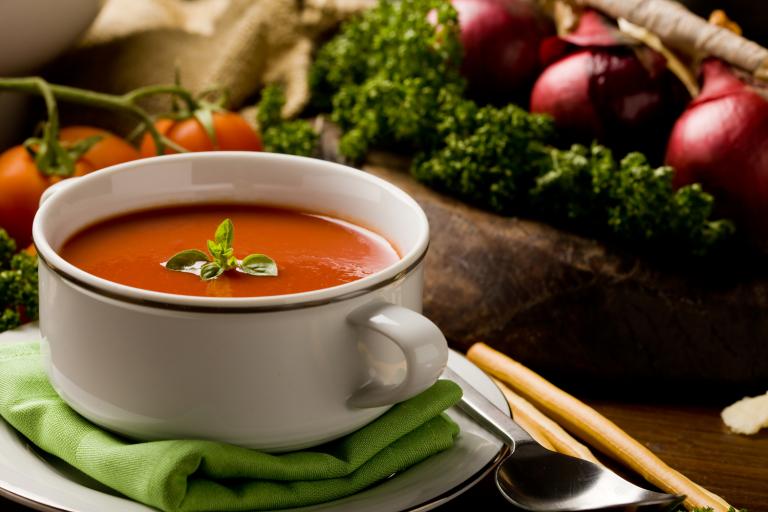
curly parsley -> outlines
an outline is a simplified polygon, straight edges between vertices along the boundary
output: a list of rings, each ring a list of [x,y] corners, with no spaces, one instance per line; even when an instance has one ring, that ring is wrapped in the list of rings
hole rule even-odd
[[[16,245],[14,240],[10,238],[5,230],[0,227],[0,312],[0,332],[14,328],[21,324],[23,319],[34,320],[38,318],[38,288],[37,257],[24,252],[16,253]]]
[[[342,154],[353,160],[360,160],[371,146],[399,146],[414,150],[439,144],[441,139],[435,130],[464,91],[464,82],[459,74],[457,64],[461,58],[457,15],[450,3],[442,0],[383,1],[357,18],[344,24],[338,34],[319,51],[310,73],[310,81],[316,106],[323,108],[332,107],[331,119],[344,130],[339,149]]]
[[[711,220],[714,199],[697,184],[686,186],[676,190],[672,186],[673,169],[667,166],[652,167],[641,153],[630,153],[619,162],[615,161],[610,150],[598,144],[594,144],[589,148],[577,144],[566,150],[547,148],[547,158],[541,161],[542,170],[530,192],[535,213],[553,222],[566,225],[594,235],[611,237],[630,245],[648,248],[661,246],[696,255],[704,255],[720,246],[732,237],[736,228],[728,220]]]
[[[278,85],[268,85],[262,92],[262,97],[258,105],[257,120],[261,130],[264,147],[266,151],[304,156],[310,156],[314,154],[318,143],[319,135],[307,120],[285,120],[281,113],[285,100],[284,92]]]
[[[707,507],[705,508],[696,508],[690,511],[691,512],[714,512],[714,511],[711,507]],[[733,507],[730,507],[728,512],[748,512],[747,509],[738,509],[738,510]],[[676,511],[677,512],[686,512],[685,508],[681,508]]]
[[[417,152],[412,170],[413,176],[433,187],[471,203],[504,214],[524,214],[539,217],[587,234],[611,238],[642,250],[668,245],[684,254],[704,255],[722,245],[735,232],[732,222],[712,219],[713,198],[696,185],[674,190],[671,184],[673,169],[666,167],[653,168],[640,153],[631,153],[617,163],[609,149],[599,145],[558,150],[552,120],[513,106],[480,106],[464,97],[465,84],[458,71],[462,55],[456,13],[450,3],[442,0],[381,0],[378,5],[344,24],[338,34],[320,50],[309,76],[316,108],[332,110],[331,118],[343,128],[339,151],[352,160],[362,159],[371,146]]]
[[[489,208],[500,213],[518,213],[526,208],[528,191],[538,171],[544,143],[553,136],[553,125],[548,117],[530,114],[512,104],[502,108],[488,106],[476,109],[466,120],[452,118],[443,146],[435,151],[423,153],[417,157],[412,172],[416,178],[436,188],[457,196],[469,202]],[[469,112],[469,108],[465,105],[464,115]]]

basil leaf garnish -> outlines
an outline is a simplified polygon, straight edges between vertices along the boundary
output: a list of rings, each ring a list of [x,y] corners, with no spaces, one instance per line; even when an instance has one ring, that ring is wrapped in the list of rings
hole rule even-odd
[[[234,226],[231,219],[224,219],[217,228],[213,240],[207,240],[207,246],[210,256],[199,250],[193,249],[182,251],[175,255],[162,265],[169,270],[194,273],[204,280],[211,280],[216,278],[226,271],[232,269],[254,276],[278,276],[277,262],[263,254],[251,254],[241,261],[236,258],[232,245],[234,236]]]
[[[231,220],[227,218],[219,225],[215,233],[215,242],[220,245],[222,249],[226,249],[231,247],[233,242],[233,238],[234,228],[233,224]]]
[[[207,247],[209,252],[214,259],[218,257],[221,253],[223,249],[221,245],[211,240],[207,240]]]
[[[187,272],[198,270],[202,263],[208,262],[210,259],[206,254],[199,250],[193,249],[189,249],[178,253],[165,262],[165,267],[171,270]]]
[[[222,252],[221,256],[221,260],[219,263],[225,270],[228,269],[237,267],[238,263],[237,259],[234,255],[234,248],[229,248]]]
[[[224,269],[215,262],[209,262],[200,267],[200,275],[201,279],[206,280],[211,280],[216,278],[224,272]]]
[[[251,254],[242,260],[238,268],[242,272],[250,275],[261,276],[278,276],[278,270],[276,262],[271,258],[263,254]]]

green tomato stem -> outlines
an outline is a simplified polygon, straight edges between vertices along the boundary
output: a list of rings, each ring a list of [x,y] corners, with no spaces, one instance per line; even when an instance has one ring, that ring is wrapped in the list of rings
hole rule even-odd
[[[42,139],[31,139],[26,142],[27,147],[37,146],[35,156],[35,163],[39,170],[47,175],[70,176],[74,171],[75,162],[70,153],[62,147],[58,140],[59,124],[57,105],[49,84],[40,78],[34,80],[34,84],[38,91],[43,97],[46,105],[48,120],[43,129]]]
[[[49,84],[42,79],[36,78],[38,79],[33,79],[38,90],[43,97],[45,102],[50,126],[53,131],[58,132],[58,114],[57,105]]]
[[[199,107],[199,103],[189,91],[178,85],[152,85],[135,89],[124,94],[120,97],[131,104],[135,104],[136,100],[148,96],[159,94],[170,94],[183,100],[187,105],[189,111],[193,111]]]
[[[115,95],[71,87],[62,85],[50,84],[38,77],[21,77],[19,78],[0,78],[0,91],[12,91],[30,94],[41,94],[46,100],[49,116],[53,110],[56,114],[55,101],[52,108],[50,103],[54,98],[65,101],[108,109],[126,113],[139,119],[154,141],[158,154],[162,154],[167,147],[179,152],[186,152],[186,150],[158,132],[150,115],[136,104],[137,99],[156,94],[170,94],[180,97],[191,108],[199,106],[190,92],[177,85],[163,85],[143,87],[121,95]],[[55,119],[56,130],[51,130],[58,136],[58,115]]]

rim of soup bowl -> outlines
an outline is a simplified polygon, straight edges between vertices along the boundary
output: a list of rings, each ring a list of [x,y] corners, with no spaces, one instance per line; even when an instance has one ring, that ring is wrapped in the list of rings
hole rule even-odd
[[[167,155],[145,158],[111,166],[78,178],[76,182],[55,193],[40,206],[33,222],[33,238],[40,262],[62,278],[79,287],[104,297],[141,306],[184,311],[217,313],[267,312],[318,306],[355,298],[403,279],[420,265],[426,254],[429,243],[429,223],[423,210],[411,196],[397,186],[364,171],[336,163],[314,158],[265,152],[231,151],[212,151]],[[93,275],[68,262],[54,250],[43,233],[45,218],[58,208],[64,207],[68,192],[92,181],[107,179],[112,175],[124,172],[129,169],[154,165],[159,162],[170,162],[176,160],[217,159],[240,158],[269,161],[284,160],[303,160],[309,165],[331,168],[336,172],[364,180],[384,189],[411,209],[421,227],[415,244],[395,263],[370,275],[354,281],[330,287],[296,293],[265,296],[243,297],[213,297],[177,294],[147,290],[118,283]]]

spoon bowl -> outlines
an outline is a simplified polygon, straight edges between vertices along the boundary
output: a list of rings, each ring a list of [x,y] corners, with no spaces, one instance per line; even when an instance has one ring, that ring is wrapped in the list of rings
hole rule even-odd
[[[442,377],[457,383],[462,389],[463,395],[458,407],[510,447],[510,454],[496,467],[496,483],[499,490],[511,503],[525,510],[541,512],[572,512],[612,508],[627,509],[650,506],[662,510],[671,510],[683,501],[684,496],[671,495],[647,490],[628,482],[606,468],[597,464],[548,450],[539,444],[511,418],[495,406],[450,368],[446,368]]]
[[[496,484],[501,493],[512,503],[525,510],[570,511],[592,510],[604,508],[657,505],[664,508],[681,503],[684,497],[649,491],[628,482],[606,469],[591,462],[550,451],[535,443],[518,443],[516,450],[498,465],[496,471]]]

